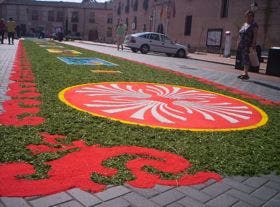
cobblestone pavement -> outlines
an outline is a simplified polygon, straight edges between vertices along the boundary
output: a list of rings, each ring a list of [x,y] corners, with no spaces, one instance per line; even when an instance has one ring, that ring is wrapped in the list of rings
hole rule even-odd
[[[159,206],[176,207],[220,207],[253,207],[257,206],[270,207],[280,207],[280,177],[273,174],[268,175],[249,177],[236,176],[230,177],[224,177],[219,183],[211,180],[206,183],[198,185],[186,187],[171,187],[158,185],[150,189],[144,189],[134,188],[128,185],[122,186],[111,186],[105,191],[93,194],[81,190],[77,188],[71,189],[67,191],[42,197],[14,198],[0,197],[0,207],[47,207],[51,206],[56,207],[87,207],[91,206],[106,207],[126,207],[130,206],[141,207]],[[0,45],[0,62],[1,74],[0,72],[1,87],[0,100],[6,99],[5,94],[8,76],[12,66],[12,60],[14,56],[17,44],[17,40],[15,46],[4,45]],[[235,72],[225,69],[228,73],[235,75]],[[176,60],[176,65],[182,63],[177,63],[180,59],[171,59]],[[268,77],[274,80],[280,80],[274,77]],[[132,56],[132,53],[127,53],[126,56]],[[126,52],[118,52],[123,55]],[[150,60],[155,57],[149,56]],[[223,70],[219,67],[218,72]],[[266,79],[265,75],[260,77]],[[189,69],[185,71],[193,71]],[[279,89],[278,91],[278,99],[279,97]],[[266,86],[259,86],[266,88]]]

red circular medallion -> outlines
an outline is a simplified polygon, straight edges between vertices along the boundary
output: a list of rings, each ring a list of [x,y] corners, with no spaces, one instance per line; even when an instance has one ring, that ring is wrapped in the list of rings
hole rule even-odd
[[[264,125],[268,119],[266,113],[260,109],[248,103],[238,99],[204,90],[193,88],[171,85],[151,83],[127,82],[108,82],[104,83],[94,83],[70,87],[62,91],[59,96],[62,101],[71,106],[77,109],[94,115],[108,118],[131,124],[137,124],[154,127],[200,131],[204,131],[215,130],[219,131],[249,129],[258,127]]]

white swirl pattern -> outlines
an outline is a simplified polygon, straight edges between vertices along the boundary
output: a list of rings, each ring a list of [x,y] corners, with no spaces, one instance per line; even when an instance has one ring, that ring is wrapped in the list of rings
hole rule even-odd
[[[245,105],[239,105],[237,106],[227,102],[213,103],[209,100],[215,100],[218,95],[197,90],[177,87],[173,86],[171,87],[167,87],[163,85],[145,85],[140,89],[135,90],[131,84],[123,85],[115,83],[117,84],[101,85],[96,85],[93,87],[84,87],[76,91],[76,93],[82,93],[95,98],[89,103],[83,105],[90,108],[101,108],[104,113],[113,114],[124,112],[132,119],[141,120],[145,120],[145,115],[150,114],[156,120],[161,123],[170,124],[176,124],[176,120],[184,121],[188,121],[188,116],[195,113],[199,113],[206,120],[211,122],[216,121],[215,117],[218,117],[232,124],[239,123],[240,120],[249,120],[253,112]],[[99,98],[99,97],[107,96],[107,100]]]

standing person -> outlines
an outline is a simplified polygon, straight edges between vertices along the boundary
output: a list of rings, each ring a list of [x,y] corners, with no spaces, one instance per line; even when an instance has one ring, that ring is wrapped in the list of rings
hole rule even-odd
[[[14,22],[13,18],[9,18],[9,21],[7,23],[8,39],[9,44],[11,44],[11,40],[12,40],[12,44],[14,44],[14,38],[16,26],[15,20]]]
[[[254,12],[251,10],[249,10],[245,12],[246,21],[242,27],[239,32],[238,45],[238,50],[240,50],[241,54],[241,60],[244,66],[244,73],[237,77],[243,80],[248,80],[249,78],[248,72],[249,70],[250,64],[249,57],[250,47],[252,47],[255,51],[256,47],[256,42],[257,38],[258,26],[256,22],[254,20]]]
[[[122,50],[123,50],[123,45],[124,37],[126,33],[126,26],[121,22],[120,22],[117,27],[116,30],[117,46],[118,51],[120,49],[120,45]]]
[[[6,29],[6,25],[4,20],[3,17],[0,21],[0,32],[1,40],[1,44],[4,44],[4,37]]]

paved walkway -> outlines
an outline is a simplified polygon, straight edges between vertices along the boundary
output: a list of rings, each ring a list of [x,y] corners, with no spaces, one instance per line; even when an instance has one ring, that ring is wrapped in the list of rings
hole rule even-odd
[[[2,111],[2,104],[5,100],[9,98],[5,95],[8,84],[8,79],[10,75],[13,63],[14,57],[15,59],[16,49],[19,41],[15,40],[15,44],[14,45],[2,44],[0,46],[0,114]]]
[[[256,206],[271,207],[280,207],[280,177],[273,174],[256,177],[243,177],[239,176],[229,177],[224,177],[223,181],[217,182],[211,180],[204,184],[186,187],[171,187],[158,185],[150,189],[140,189],[129,186],[111,186],[105,191],[99,193],[93,194],[88,193],[76,188],[63,192],[43,197],[14,198],[0,197],[0,207],[46,207],[50,206],[63,207],[87,207],[91,206],[106,207],[116,207],[141,206],[145,207],[156,206],[179,207],[198,207],[202,206],[216,207],[220,206],[225,207],[252,207]],[[9,75],[12,65],[12,58],[15,54],[17,43],[13,46],[5,45],[0,45],[0,73],[1,87],[0,100],[6,99],[5,95],[3,95],[6,90]],[[275,82],[279,81],[279,78],[269,77]],[[157,56],[147,56],[151,59],[157,58]],[[220,66],[217,70],[225,73]],[[170,60],[176,60],[176,64],[181,59],[167,59]],[[131,56],[133,53],[127,53],[126,56]],[[191,69],[186,69],[185,72],[192,71]],[[260,87],[266,88],[266,86],[260,85]],[[8,50],[10,55],[6,55]],[[118,53],[123,54],[126,52],[119,52]],[[100,51],[103,46],[97,50]],[[74,45],[78,43],[70,43]],[[279,97],[279,89],[277,94]],[[231,72],[226,69],[225,71]]]

